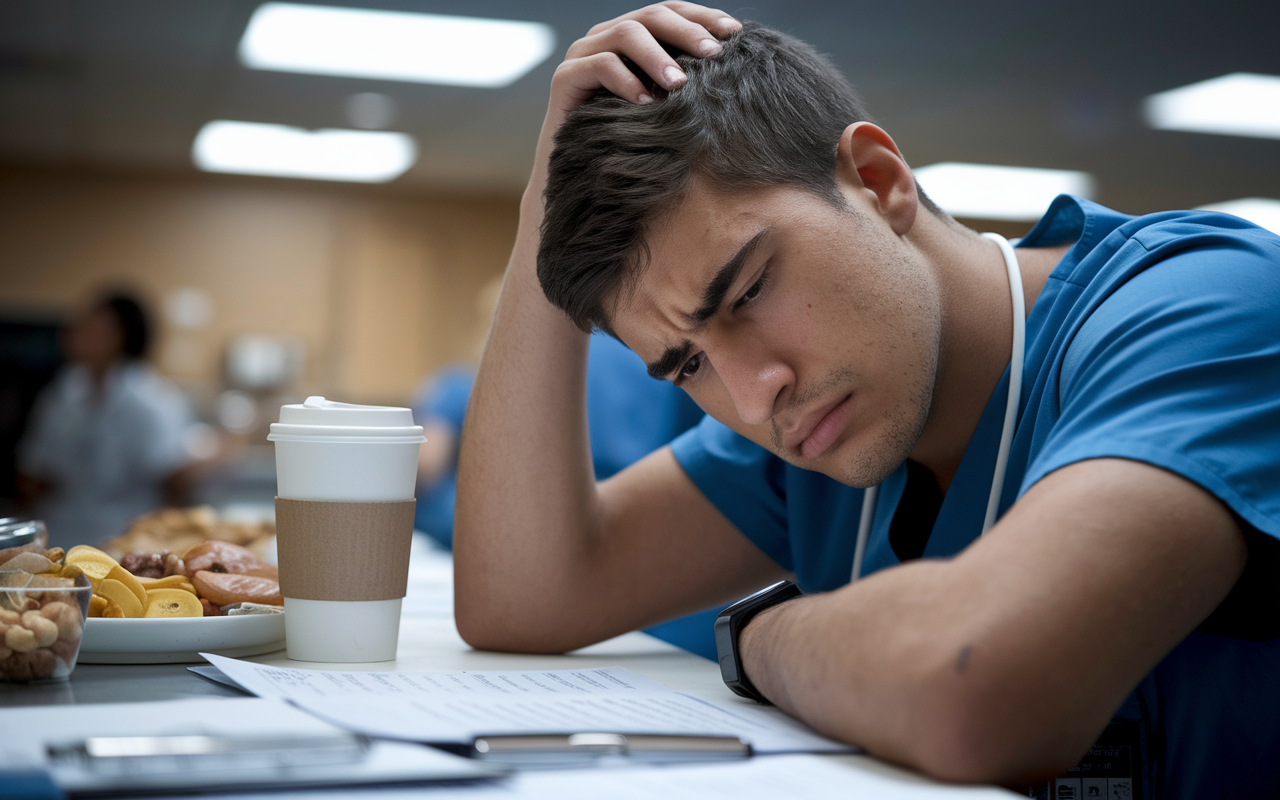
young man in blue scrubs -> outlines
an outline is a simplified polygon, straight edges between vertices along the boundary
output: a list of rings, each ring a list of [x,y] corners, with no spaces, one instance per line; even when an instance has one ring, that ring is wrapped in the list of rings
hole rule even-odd
[[[557,72],[516,244],[463,436],[455,544],[458,630],[477,648],[561,652],[742,595],[790,575],[809,595],[768,607],[741,630],[739,664],[761,695],[828,734],[943,779],[1025,786],[1056,779],[1078,796],[1273,796],[1280,788],[1280,605],[1276,579],[1280,507],[1280,239],[1230,216],[1185,211],[1132,218],[1079,199],[1061,196],[1014,252],[955,223],[924,198],[890,136],[870,122],[843,78],[804,45],[691,3],[663,3],[597,26],[571,47]],[[592,480],[583,403],[587,328],[606,328],[644,359],[653,375],[679,383],[713,419],[606,482]],[[850,582],[867,487],[874,487],[859,581]],[[1008,462],[994,489],[994,527],[982,534],[997,460]],[[1007,438],[1001,435],[1013,376],[1022,378]],[[1010,369],[1018,329],[1025,328],[1025,352]]]

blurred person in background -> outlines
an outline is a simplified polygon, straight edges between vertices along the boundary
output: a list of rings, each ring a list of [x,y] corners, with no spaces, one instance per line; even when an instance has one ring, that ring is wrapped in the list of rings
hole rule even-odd
[[[190,461],[183,439],[193,417],[183,395],[144,360],[152,337],[148,315],[137,298],[121,292],[104,293],[77,313],[64,331],[63,345],[69,362],[38,398],[18,451],[18,490],[25,508],[47,521],[51,545],[93,544],[124,532],[131,519],[169,501]]]

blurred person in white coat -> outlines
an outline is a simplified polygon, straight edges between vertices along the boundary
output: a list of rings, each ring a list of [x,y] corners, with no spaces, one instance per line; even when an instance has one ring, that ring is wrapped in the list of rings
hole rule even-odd
[[[182,393],[144,361],[152,335],[147,313],[136,299],[120,292],[103,295],[77,313],[64,332],[63,345],[69,362],[38,397],[18,452],[19,491],[29,510],[47,522],[51,545],[93,544],[124,532],[132,518],[161,506],[180,482],[178,478],[191,461],[183,440],[194,418]]]

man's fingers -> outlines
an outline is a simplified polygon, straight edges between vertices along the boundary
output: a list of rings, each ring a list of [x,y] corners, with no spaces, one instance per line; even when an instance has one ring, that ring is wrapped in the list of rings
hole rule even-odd
[[[580,41],[575,46],[581,45],[576,54],[571,51],[571,58],[581,58],[600,53],[613,53],[626,58],[634,63],[657,84],[668,90],[673,90],[684,83],[685,76],[675,60],[663,48],[651,30],[637,20],[625,20],[596,35]]]
[[[647,103],[653,99],[642,82],[623,62],[617,54],[610,52],[601,52],[562,63],[557,69],[553,82],[557,88],[555,94],[563,97],[565,105],[562,110],[567,112],[584,102],[599,89],[603,88],[617,96],[635,103]]]
[[[602,88],[630,102],[644,103],[654,100],[644,82],[627,65],[628,60],[663,89],[671,91],[686,83],[686,76],[664,46],[700,57],[715,55],[721,48],[720,40],[741,29],[741,24],[724,12],[694,3],[671,0],[646,7],[593,27],[587,35],[570,46],[553,79],[551,106],[554,111],[547,119],[544,138],[555,130],[562,116],[588,100],[595,92]]]
[[[660,10],[671,11],[692,22],[701,25],[704,29],[718,38],[725,38],[741,29],[741,23],[731,16],[720,10],[681,0],[667,0],[669,1],[643,8],[593,26],[588,32],[587,36],[595,35],[615,25],[624,20],[633,19],[644,22],[650,16]]]
[[[590,40],[608,36],[611,32],[637,25],[641,26],[652,39],[692,55],[705,57],[718,53],[720,48],[719,37],[728,35],[742,26],[730,18],[735,28],[722,30],[721,19],[726,18],[723,13],[692,4],[677,4],[682,8],[687,6],[700,12],[697,19],[691,19],[678,9],[666,4],[649,6],[594,28],[584,39]]]
[[[717,36],[726,36],[742,26],[722,12],[692,3],[672,2],[647,7],[594,27],[588,35],[574,43],[568,50],[567,60],[579,59],[603,52],[612,52],[627,57],[664,89],[671,90],[683,84],[685,78],[675,61],[664,48],[663,44],[688,53],[703,57],[715,55],[722,49]]]
[[[730,15],[721,10],[681,0],[670,0],[659,4],[700,25],[719,38],[724,38],[740,30],[742,26],[740,22]]]

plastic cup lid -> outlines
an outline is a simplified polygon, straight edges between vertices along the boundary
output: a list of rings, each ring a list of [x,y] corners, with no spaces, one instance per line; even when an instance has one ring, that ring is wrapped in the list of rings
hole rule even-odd
[[[320,395],[307,398],[302,404],[282,405],[279,424],[293,425],[375,428],[404,428],[415,426],[411,410],[407,408],[348,404],[328,400]]]

